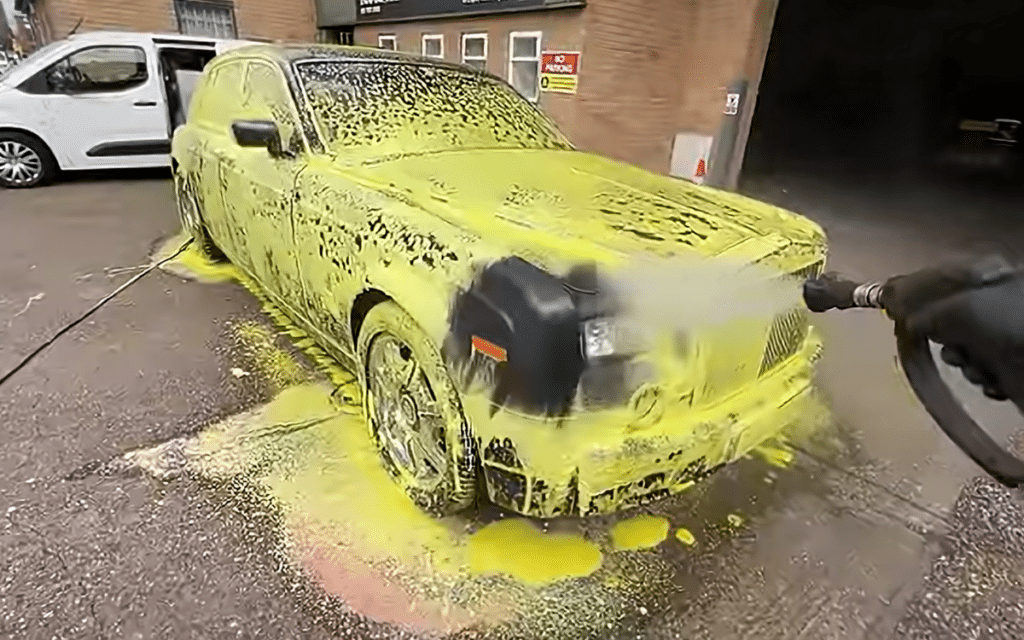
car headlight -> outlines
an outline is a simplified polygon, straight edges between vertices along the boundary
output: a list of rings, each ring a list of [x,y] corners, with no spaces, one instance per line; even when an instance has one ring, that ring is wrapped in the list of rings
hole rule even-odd
[[[611,356],[620,357],[627,357],[634,356],[641,352],[644,348],[641,332],[627,320],[619,317],[601,316],[583,322],[580,333],[583,353],[587,359],[597,359]]]
[[[581,322],[580,329],[581,350],[587,364],[581,380],[577,401],[581,410],[598,409],[625,405],[636,390],[653,379],[654,370],[650,362],[641,356],[651,345],[646,346],[640,331],[626,317],[614,316],[601,316]]]
[[[614,336],[616,329],[614,322],[608,318],[596,318],[584,322],[582,331],[583,353],[588,358],[597,358],[616,354],[616,341]]]

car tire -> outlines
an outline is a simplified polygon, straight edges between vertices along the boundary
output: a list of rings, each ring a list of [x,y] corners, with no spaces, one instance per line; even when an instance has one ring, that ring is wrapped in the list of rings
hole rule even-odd
[[[476,446],[462,409],[461,399],[437,349],[421,328],[398,304],[389,300],[374,306],[363,321],[357,342],[365,417],[372,438],[385,469],[421,509],[435,516],[447,516],[463,510],[473,503],[476,494],[477,478]]]
[[[45,143],[33,136],[18,132],[0,132],[0,187],[11,189],[24,189],[43,186],[52,182],[56,177],[59,167],[52,153]]]
[[[204,256],[214,262],[226,262],[227,258],[211,238],[203,217],[197,200],[195,187],[190,180],[175,173],[174,175],[176,203],[180,220],[183,228],[194,240],[195,245]]]

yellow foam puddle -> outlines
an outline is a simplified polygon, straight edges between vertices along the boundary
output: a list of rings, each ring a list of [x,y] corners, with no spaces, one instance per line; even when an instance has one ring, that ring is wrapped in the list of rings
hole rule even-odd
[[[644,563],[632,563],[629,575],[618,575],[619,568],[604,566],[602,548],[571,523],[564,532],[546,533],[525,518],[512,517],[479,528],[464,517],[433,518],[416,507],[383,469],[358,406],[339,399],[356,391],[337,392],[328,384],[304,383],[285,388],[268,403],[210,426],[194,437],[130,455],[129,461],[161,477],[182,459],[193,472],[218,480],[247,477],[272,499],[282,517],[284,549],[300,570],[363,616],[421,631],[448,633],[480,624],[491,626],[518,625],[533,634],[555,629],[560,637],[571,637],[581,629],[602,627],[621,616],[632,592],[656,582],[658,573],[643,580]]]
[[[511,576],[528,584],[541,585],[571,577],[582,577],[594,573],[602,564],[602,554],[598,546],[579,535],[560,533],[545,533],[525,519],[515,518],[491,523],[469,538],[469,566],[472,572],[480,574],[498,573]]]
[[[325,375],[337,386],[344,387],[346,392],[355,390],[346,387],[354,380],[354,376],[339,366],[337,361],[324,352],[306,333],[292,323],[243,272],[229,262],[214,262],[202,253],[194,243],[176,257],[163,265],[164,270],[184,278],[207,283],[237,282],[251,292],[262,304],[263,309],[280,329],[280,333],[288,336],[296,347],[304,352]],[[311,374],[287,352],[279,348],[275,342],[279,334],[260,322],[244,321],[235,323],[235,333],[245,344],[249,353],[266,377],[279,388],[310,381]],[[160,260],[174,254],[189,236],[183,231],[166,241],[156,252],[153,259]],[[358,395],[346,397],[347,401],[357,401]]]
[[[184,278],[197,280],[207,283],[220,283],[238,280],[239,275],[238,270],[229,262],[213,262],[202,253],[194,243],[176,258],[161,266],[164,270]],[[154,257],[156,261],[173,255],[190,236],[183,231],[168,240],[159,248]]]
[[[257,321],[248,320],[235,323],[234,328],[237,336],[242,342],[247,353],[252,359],[263,375],[280,389],[310,381],[312,377],[311,373],[291,356],[276,345],[278,334],[266,325]]]
[[[502,573],[528,584],[540,585],[591,574],[601,566],[601,550],[578,534],[545,534],[525,519],[513,518],[496,522],[469,536],[460,529],[458,519],[435,519],[414,505],[382,468],[357,407],[340,405],[331,399],[328,387],[307,383],[283,390],[272,402],[254,412],[210,427],[199,436],[196,463],[206,475],[229,476],[247,471],[247,466],[263,458],[270,448],[282,465],[261,479],[290,514],[315,515],[319,525],[345,532],[349,541],[358,538],[360,549],[378,559],[394,558],[433,569],[480,574]],[[314,523],[307,519],[301,526],[308,528]]]
[[[688,546],[692,546],[696,544],[696,540],[693,534],[688,529],[684,528],[680,528],[675,532],[675,536],[679,541]]]
[[[636,550],[653,548],[666,540],[669,528],[669,521],[662,516],[642,515],[616,523],[611,530],[611,536],[614,547],[618,550]]]

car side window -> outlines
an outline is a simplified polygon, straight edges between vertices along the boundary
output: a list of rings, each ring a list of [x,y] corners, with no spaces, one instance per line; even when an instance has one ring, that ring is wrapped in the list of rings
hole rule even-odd
[[[240,102],[240,94],[243,66],[240,62],[221,66],[213,70],[194,94],[188,120],[199,122],[217,129],[224,134],[230,134],[231,123],[241,117]]]
[[[241,88],[241,104],[242,118],[249,120],[269,120],[277,124],[281,140],[286,147],[297,151],[300,144],[299,132],[291,95],[281,71],[264,62],[250,62],[247,67],[246,75]]]
[[[143,85],[149,78],[145,51],[138,47],[120,46],[103,46],[84,49],[76,52],[53,64],[43,71],[46,85],[50,92],[59,93],[95,93],[120,91]]]

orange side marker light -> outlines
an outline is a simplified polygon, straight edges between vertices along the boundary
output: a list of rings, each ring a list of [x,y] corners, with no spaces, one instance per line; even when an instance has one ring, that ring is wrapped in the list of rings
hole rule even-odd
[[[507,351],[504,349],[484,339],[473,335],[471,339],[473,348],[477,351],[499,362],[503,362],[507,361]]]

